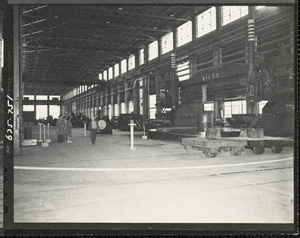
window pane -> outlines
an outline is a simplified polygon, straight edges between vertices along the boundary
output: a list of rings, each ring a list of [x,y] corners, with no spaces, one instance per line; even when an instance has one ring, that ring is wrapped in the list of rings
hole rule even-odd
[[[119,116],[119,111],[118,104],[114,104],[114,108],[115,116]]]
[[[155,106],[156,102],[156,95],[150,95],[149,98],[149,108],[154,108],[155,107],[156,109],[156,104]]]
[[[197,37],[203,36],[204,35],[216,29],[216,8],[214,7],[212,7],[201,14],[197,16]]]
[[[48,99],[53,100],[53,98],[58,98],[59,101],[60,97],[59,95],[52,95],[48,97],[50,98]]]
[[[119,64],[115,64],[114,69],[114,77],[120,76],[119,75]]]
[[[121,74],[122,74],[126,72],[127,72],[127,60],[125,59],[121,61]]]
[[[140,114],[143,115],[143,79],[141,80],[140,81],[139,95],[140,97]]]
[[[45,95],[36,95],[36,100],[47,100],[47,96]]]
[[[112,111],[113,113],[111,104],[109,104],[108,107],[108,116],[110,120],[112,116]]]
[[[130,70],[134,68],[135,68],[135,57],[136,56],[132,55],[129,57],[128,64],[128,70]]]
[[[149,55],[148,60],[151,60],[157,57],[158,57],[158,43],[159,42],[155,41],[148,45]]]
[[[121,104],[121,114],[125,114],[126,112],[125,104],[123,101]]]
[[[161,40],[161,44],[162,50],[161,48],[161,53],[164,54],[172,50],[173,50],[173,32],[169,33],[163,36]]]
[[[43,119],[47,118],[47,105],[37,105],[36,108],[36,119]]]
[[[231,118],[232,116],[231,106],[231,102],[224,102],[224,110],[225,118]]]
[[[214,111],[214,104],[212,103],[205,103],[204,106],[204,111]]]
[[[101,80],[103,79],[103,77],[102,73],[99,73],[99,78],[98,76],[99,80]]]
[[[133,105],[132,101],[129,101],[128,104],[129,106],[128,113],[130,113],[134,111]]]
[[[49,110],[49,115],[50,115],[54,118],[58,118],[58,117],[60,114],[60,106],[56,105],[50,105]]]
[[[183,45],[191,41],[192,41],[192,23],[193,22],[189,21],[185,23],[184,24],[177,28],[177,45],[178,47]]]
[[[103,79],[107,81],[107,70],[105,70],[103,74]],[[86,90],[86,89],[85,88],[85,90]]]
[[[113,69],[111,66],[108,71],[108,79],[112,79],[113,77]]]
[[[186,80],[190,78],[190,61],[188,60],[189,61],[185,61],[177,64],[176,72],[179,80],[180,81]]]
[[[139,52],[139,65],[145,64],[144,63],[144,49],[141,49]]]
[[[34,95],[23,95],[23,100],[26,96],[26,98],[29,98],[29,100],[34,100]]]
[[[222,9],[222,25],[225,25],[238,19],[242,17],[247,15],[248,13],[248,6],[223,6]]]
[[[34,111],[34,105],[23,105],[23,111]]]

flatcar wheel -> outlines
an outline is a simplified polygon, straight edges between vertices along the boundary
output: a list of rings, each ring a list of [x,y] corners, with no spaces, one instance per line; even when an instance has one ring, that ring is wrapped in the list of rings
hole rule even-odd
[[[254,146],[253,149],[254,154],[258,155],[263,154],[265,150],[264,146]]]
[[[206,148],[203,150],[203,154],[204,153],[206,157],[211,158],[212,158],[216,157],[217,153],[218,150],[214,148]]]
[[[242,150],[238,147],[232,147],[231,150],[229,150],[230,155],[233,156],[238,156],[242,154]]]
[[[271,150],[275,153],[281,153],[283,149],[283,148],[282,144],[275,144],[277,145],[273,145],[271,148]]]

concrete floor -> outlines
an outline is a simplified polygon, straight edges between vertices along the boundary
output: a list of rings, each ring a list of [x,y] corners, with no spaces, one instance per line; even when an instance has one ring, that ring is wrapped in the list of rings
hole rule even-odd
[[[189,155],[178,142],[151,140],[142,140],[140,131],[135,137],[135,150],[130,150],[128,132],[114,132],[114,136],[106,135],[98,135],[95,147],[91,144],[89,136],[83,137],[82,129],[73,129],[73,143],[62,143],[52,142],[49,147],[23,147],[23,155],[14,157],[15,166],[14,175],[14,222],[21,222],[125,222],[184,223],[293,223],[294,216],[293,169],[293,148],[286,146],[281,154],[275,154],[268,148],[262,156],[254,155],[251,150],[245,150],[241,156],[230,156],[228,152],[221,152],[214,158],[206,158],[201,151]],[[51,136],[55,138],[53,130]]]

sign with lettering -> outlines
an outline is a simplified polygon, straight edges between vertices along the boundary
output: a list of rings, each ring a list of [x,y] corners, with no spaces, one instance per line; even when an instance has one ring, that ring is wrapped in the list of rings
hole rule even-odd
[[[195,75],[194,76],[195,79],[198,80],[200,79],[200,81],[205,82],[216,79],[225,78],[245,73],[246,75],[247,71],[247,66],[245,65],[231,64],[233,65],[223,66],[221,67],[213,70],[207,71],[202,72]]]

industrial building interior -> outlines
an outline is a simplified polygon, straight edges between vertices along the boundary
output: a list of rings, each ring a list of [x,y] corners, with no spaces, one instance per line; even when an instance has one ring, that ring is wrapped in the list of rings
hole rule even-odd
[[[12,6],[14,55],[19,61],[14,67],[14,130],[13,134],[14,152],[13,222],[18,223],[54,223],[58,222],[111,223],[223,223],[295,224],[294,199],[295,166],[294,161],[295,125],[295,5],[183,5],[143,4],[43,5],[22,4]],[[57,132],[61,116],[71,121],[72,127],[71,139],[59,141]],[[95,145],[91,142],[89,128],[94,125],[92,118],[96,118],[98,128]],[[4,30],[4,53],[6,42]]]

